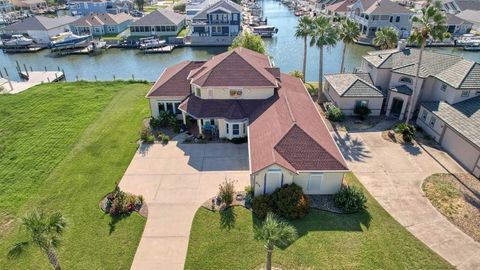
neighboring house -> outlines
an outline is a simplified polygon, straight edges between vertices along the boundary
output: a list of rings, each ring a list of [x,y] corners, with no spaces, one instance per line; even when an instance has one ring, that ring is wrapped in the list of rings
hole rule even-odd
[[[54,36],[65,31],[69,30],[69,24],[76,20],[77,18],[69,16],[65,16],[53,18],[41,16],[33,16],[7,26],[1,30],[6,34],[20,34],[27,35],[33,39],[36,43],[43,44],[48,44],[50,41],[50,37]]]
[[[11,12],[13,10],[13,6],[11,2],[9,1],[11,0],[0,0],[0,13],[4,13]]]
[[[447,13],[446,16],[446,20],[448,29],[447,31],[453,35],[451,36],[459,36],[470,32],[473,26],[473,23],[467,21],[461,18],[456,15]]]
[[[148,37],[148,36],[169,37],[176,37],[181,30],[186,26],[186,16],[169,10],[156,10],[151,13],[137,20],[131,24],[130,29],[131,36]]]
[[[117,7],[114,2],[105,0],[69,0],[70,7],[70,11],[71,15],[79,15],[83,16],[93,14],[102,14],[107,13],[116,14],[121,13],[121,9]]]
[[[20,8],[24,8],[32,10],[43,9],[48,7],[47,2],[44,0],[12,0],[12,4],[17,7]]]
[[[325,75],[325,80],[324,93],[328,100],[335,104],[336,107],[340,108],[345,115],[354,115],[354,109],[358,106],[367,106],[371,111],[371,116],[376,116],[380,115],[384,98],[383,93],[378,88],[374,86],[369,74],[367,73],[359,73],[347,74],[344,73],[338,74]]]
[[[444,10],[449,13],[454,14],[467,10],[476,10],[476,11],[480,10],[480,1],[476,0],[442,0],[442,5]]]
[[[480,32],[480,10],[465,10],[455,15],[458,17],[473,24],[471,29],[477,32]]]
[[[300,185],[306,194],[334,194],[340,189],[347,166],[322,117],[300,79],[280,72],[278,68],[274,67],[267,56],[242,48],[238,48],[213,57],[207,62],[185,61],[166,69],[148,93],[152,116],[157,117],[160,111],[168,111],[179,116],[185,123],[190,122],[196,125],[200,134],[208,133],[221,138],[231,139],[248,136],[249,165],[251,176],[251,182],[255,195],[270,193],[285,184],[294,183]]]
[[[330,16],[345,17],[347,14],[348,6],[352,5],[358,0],[344,0],[342,1],[338,1],[332,4],[327,5],[325,8],[325,13]]]
[[[462,165],[477,178],[480,178],[480,92],[480,88],[476,88],[476,97],[460,102],[451,105],[446,101],[426,102],[422,103],[419,115],[416,122],[420,126],[429,134],[448,152]],[[480,75],[477,79],[480,79]]]
[[[412,18],[414,14],[413,12],[403,6],[389,0],[358,0],[353,4],[349,6],[348,5],[347,16],[358,24],[362,32],[362,36],[370,40],[375,37],[375,34],[379,29],[387,27],[393,27],[399,34],[399,38],[405,38],[409,36],[412,26]]]
[[[241,32],[242,16],[242,7],[239,5],[229,0],[221,0],[207,7],[197,13],[192,18],[192,24],[191,44],[196,46],[215,45],[230,45],[235,37]]]
[[[128,14],[123,13],[115,14],[110,14],[96,14],[84,16],[73,22],[69,25],[72,32],[79,35],[83,35],[87,34],[95,36],[100,36],[107,35],[118,34],[126,30],[133,21],[133,17]]]
[[[207,7],[212,5],[218,2],[220,0],[191,0],[193,1],[188,1],[186,5],[186,11],[187,19],[190,19],[199,12],[206,8]]]

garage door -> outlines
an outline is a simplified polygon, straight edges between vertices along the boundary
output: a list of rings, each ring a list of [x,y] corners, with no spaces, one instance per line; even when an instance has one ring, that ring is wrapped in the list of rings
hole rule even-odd
[[[283,178],[282,171],[279,169],[269,169],[267,172],[266,176],[265,191],[266,194],[270,194],[274,192],[275,190],[276,189],[282,186]]]
[[[480,152],[476,149],[468,142],[458,135],[452,130],[447,126],[441,145],[445,148],[445,150],[451,154],[454,159],[455,159],[463,166],[469,171],[472,172],[475,166],[475,164],[480,154]]]

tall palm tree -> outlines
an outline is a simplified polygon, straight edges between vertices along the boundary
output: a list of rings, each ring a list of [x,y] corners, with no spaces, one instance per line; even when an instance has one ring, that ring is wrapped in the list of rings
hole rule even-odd
[[[417,65],[414,85],[413,89],[413,93],[409,98],[409,104],[406,118],[406,122],[408,125],[416,105],[417,95],[416,94],[419,78],[419,76],[423,53],[428,39],[435,40],[441,40],[449,36],[447,32],[446,19],[444,13],[440,8],[440,2],[436,0],[433,4],[430,0],[429,4],[421,10],[421,16],[413,16],[413,22],[414,26],[411,34],[409,38],[410,42],[415,44],[420,47],[419,57]]]
[[[256,226],[254,229],[254,236],[256,240],[264,241],[267,252],[266,265],[266,270],[271,270],[271,265],[272,255],[274,247],[285,247],[295,241],[298,237],[296,229],[294,227],[287,223],[279,220],[273,213],[269,212],[261,226]]]
[[[373,41],[373,44],[383,50],[388,49],[392,49],[396,47],[398,42],[398,33],[394,28],[390,27],[384,27],[379,30],[375,33],[375,37]]]
[[[311,17],[307,16],[303,16],[299,18],[298,23],[296,27],[295,36],[297,38],[303,38],[304,42],[303,68],[302,70],[303,74],[303,81],[305,82],[306,71],[307,57],[307,40],[310,35],[311,37],[312,31],[313,20]]]
[[[49,214],[43,212],[39,212],[35,210],[21,219],[21,225],[30,235],[30,239],[27,241],[20,242],[13,245],[8,253],[9,258],[14,258],[22,254],[25,249],[31,245],[33,245],[41,249],[47,256],[51,264],[55,270],[62,270],[56,254],[56,249],[59,244],[61,236],[67,224],[66,220],[60,212],[56,212]]]
[[[318,103],[321,98],[321,89],[323,89],[322,85],[323,73],[323,55],[324,47],[335,46],[338,40],[338,31],[335,29],[329,17],[320,16],[314,19],[312,37],[310,42],[310,46],[316,46],[320,49],[319,66],[319,80],[318,99]]]
[[[343,20],[341,24],[340,32],[339,36],[340,40],[342,40],[344,44],[342,55],[341,67],[340,72],[344,72],[344,62],[346,49],[347,45],[352,44],[350,43],[356,42],[361,33],[360,30],[359,26],[353,21],[347,18],[348,19]]]

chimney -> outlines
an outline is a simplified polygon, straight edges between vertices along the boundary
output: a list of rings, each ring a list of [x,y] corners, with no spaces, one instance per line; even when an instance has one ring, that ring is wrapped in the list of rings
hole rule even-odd
[[[397,48],[400,52],[401,51],[405,50],[407,46],[407,41],[405,39],[401,39],[398,41]]]

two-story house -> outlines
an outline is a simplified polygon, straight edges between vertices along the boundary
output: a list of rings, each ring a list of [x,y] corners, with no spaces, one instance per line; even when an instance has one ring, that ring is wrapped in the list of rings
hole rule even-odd
[[[126,30],[133,21],[133,17],[128,14],[124,13],[115,14],[93,14],[81,17],[69,25],[71,30],[74,34],[81,35],[87,35],[100,36],[107,35],[118,34]]]
[[[382,28],[389,27],[393,27],[398,33],[400,38],[404,38],[408,37],[412,28],[412,20],[413,12],[403,6],[389,0],[358,0],[353,4],[347,7],[347,17],[353,20],[359,25],[362,35],[366,42],[370,42],[375,36],[376,31]]]
[[[185,123],[190,122],[196,125],[200,134],[208,134],[227,139],[248,137],[249,165],[251,176],[251,182],[255,195],[270,193],[284,184],[293,183],[300,185],[307,194],[334,194],[340,189],[344,174],[348,169],[345,161],[329,132],[323,119],[300,79],[280,72],[278,68],[274,67],[267,56],[242,48],[238,48],[213,57],[210,61],[185,61],[166,69],[147,94],[150,104],[152,116],[157,117],[162,110],[178,115]]]
[[[192,24],[191,44],[196,46],[215,45],[230,45],[235,37],[241,32],[242,14],[242,7],[239,5],[229,0],[220,0],[196,13],[192,18]]]
[[[384,104],[384,110],[387,115],[403,119],[406,114],[417,115],[416,124],[421,127],[446,149],[461,164],[476,176],[480,178],[480,64],[463,58],[459,56],[425,51],[422,58],[422,64],[420,68],[419,80],[415,89],[415,78],[419,54],[419,50],[406,48],[393,50],[372,52],[363,57],[362,71],[370,73],[373,85],[382,90],[386,98]]]
[[[0,0],[0,13],[7,13],[12,11],[13,10],[13,6],[11,2],[9,1],[11,0]]]
[[[106,13],[117,14],[122,12],[120,8],[111,1],[105,0],[69,0],[70,11],[71,15],[77,16],[78,15],[84,16],[92,14],[102,14]]]

